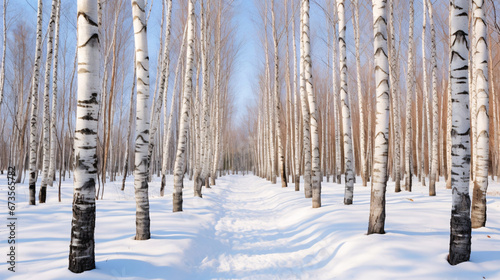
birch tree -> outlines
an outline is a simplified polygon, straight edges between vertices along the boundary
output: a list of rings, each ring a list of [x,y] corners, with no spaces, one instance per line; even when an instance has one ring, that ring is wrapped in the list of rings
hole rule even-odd
[[[303,0],[303,37],[304,59],[303,57],[304,65],[304,72],[305,88],[307,95],[307,99],[309,107],[309,111],[311,139],[311,170],[312,172],[311,177],[312,185],[311,183],[312,195],[312,207],[317,208],[321,207],[321,177],[320,161],[319,128],[318,121],[319,115],[316,106],[316,99],[313,91],[312,72],[312,64],[310,50],[309,12],[309,0]]]
[[[42,4],[42,0],[38,0],[37,23],[37,30],[35,51],[35,58],[31,91],[31,106],[30,131],[29,174],[29,205],[35,205],[36,183],[38,175],[37,162],[37,130],[38,108],[38,92],[41,56],[42,49]]]
[[[389,80],[389,65],[387,53],[387,41],[386,0],[372,0],[373,10],[374,49],[375,67],[376,101],[375,138],[375,145],[373,155],[372,186],[370,205],[370,214],[369,219],[368,234],[378,233],[379,234],[384,234],[385,216],[385,195],[387,183],[388,138],[389,128],[389,95],[390,91]]]
[[[397,64],[398,60],[398,54],[396,50],[396,42],[395,37],[396,37],[394,25],[394,15],[393,10],[394,2],[393,0],[389,0],[390,19],[389,23],[390,33],[390,78],[391,88],[392,114],[393,118],[392,119],[394,136],[393,145],[393,155],[394,157],[393,164],[395,187],[395,191],[398,192],[401,190],[400,183],[400,128],[399,103],[399,77]]]
[[[190,98],[192,94],[193,86],[193,80],[192,82],[193,74],[194,61],[195,13],[193,0],[189,0],[188,5],[188,20],[187,27],[188,25],[187,38],[186,63],[184,81],[184,93],[182,99],[182,103],[179,128],[179,132],[177,150],[174,169],[174,181],[173,204],[173,212],[182,211],[182,193],[186,152],[188,143],[187,142],[187,136],[189,127],[190,107]]]
[[[274,117],[276,124],[276,132],[278,144],[278,153],[279,167],[280,175],[282,183],[282,187],[287,187],[287,181],[285,169],[285,155],[283,142],[283,138],[281,134],[281,119],[280,115],[281,107],[280,88],[279,73],[279,40],[276,29],[276,22],[274,4],[274,0],[272,0],[271,3],[272,28],[274,48],[274,69],[275,73],[274,90],[274,105],[276,106],[274,112]]]
[[[97,122],[99,86],[99,36],[97,20],[97,0],[77,0],[77,26],[78,34],[77,38],[78,66],[78,97],[76,117],[74,146],[75,160],[74,184],[73,212],[69,261],[69,270],[75,273],[95,269],[94,236],[96,210],[95,205],[95,186],[97,178]]]
[[[365,125],[365,116],[363,104],[363,99],[361,73],[360,46],[359,8],[359,0],[353,0],[354,12],[354,28],[355,44],[356,70],[357,92],[358,100],[359,104],[360,124],[360,146],[361,168],[361,175],[363,186],[367,186],[368,176],[368,171],[366,159],[366,154]]]
[[[431,37],[431,73],[432,95],[433,99],[432,104],[433,123],[432,127],[433,129],[432,138],[432,158],[430,171],[429,190],[429,196],[436,196],[436,189],[435,184],[438,174],[438,151],[439,129],[438,106],[437,78],[437,70],[436,37],[435,30],[432,4],[430,0],[426,0],[428,8],[429,14],[429,18]]]
[[[210,126],[209,103],[210,75],[210,62],[209,57],[210,53],[211,39],[209,26],[210,14],[210,7],[211,1],[207,0],[207,9],[203,8],[204,16],[202,17],[204,27],[203,40],[204,70],[203,72],[202,99],[202,140],[201,138],[202,146],[202,164],[201,178],[206,188],[210,188],[209,182],[208,178],[210,174],[209,170],[212,146],[210,143]],[[220,53],[221,49],[215,50]]]
[[[425,171],[425,149],[426,123],[428,124],[430,121],[428,111],[428,88],[427,65],[426,46],[427,6],[427,0],[422,0],[423,8],[423,24],[421,40],[422,40],[421,46],[422,50],[422,70],[423,82],[422,89],[423,99],[421,124],[420,128],[421,140],[420,145],[421,143],[420,154],[421,152],[420,169],[420,179],[422,186],[426,186]],[[428,152],[428,156],[430,163],[432,160],[432,155]],[[427,134],[429,138],[431,134]],[[417,101],[418,104],[418,98]]]
[[[295,191],[300,191],[300,141],[299,137],[300,133],[299,104],[299,92],[297,92],[297,59],[296,40],[295,21],[295,17],[296,11],[294,7],[292,23],[292,41],[293,43],[292,47],[293,55],[293,81],[294,85],[293,88],[294,108],[295,136],[296,141],[295,142],[295,178],[294,182],[295,186]],[[303,81],[300,77],[299,82]]]
[[[174,111],[176,102],[176,89],[178,77],[182,60],[178,58],[177,64],[174,75],[175,76],[170,107],[170,113],[168,113],[167,108],[167,103],[165,99],[163,103],[164,105],[164,137],[163,142],[164,148],[162,158],[162,177],[161,182],[160,195],[163,196],[164,194],[164,189],[166,182],[166,177],[167,165],[170,154],[169,151],[170,151],[169,146],[171,142],[172,136]],[[180,58],[184,52],[186,47],[186,42],[187,26],[186,24],[183,34],[181,43],[182,42],[178,57]],[[164,94],[164,98],[168,98],[166,94]],[[167,88],[163,89],[167,91]],[[168,118],[168,122],[166,121]]]
[[[469,186],[470,176],[470,162],[471,158],[470,149],[470,127],[469,96],[468,61],[468,55],[469,51],[468,42],[468,24],[469,0],[452,0],[450,3],[450,53],[452,113],[452,127],[451,131],[452,143],[452,169],[451,173],[452,195],[452,204],[450,228],[450,243],[448,260],[451,265],[455,265],[469,260],[471,249],[471,231],[470,208]]]
[[[486,195],[488,184],[489,143],[489,87],[488,82],[489,78],[488,67],[489,56],[488,51],[488,39],[485,9],[486,0],[473,0],[472,3],[474,42],[474,61],[473,78],[475,81],[475,89],[477,97],[477,113],[476,121],[477,133],[476,170],[475,170],[471,219],[472,229],[486,226]]]
[[[60,17],[60,8],[61,2],[60,0],[56,0],[57,4],[56,10],[54,38],[53,64],[52,73],[52,109],[51,113],[50,130],[50,162],[48,180],[48,185],[53,187],[53,182],[55,177],[56,153],[56,144],[57,114],[57,100],[58,64],[59,45]]]
[[[148,159],[149,129],[150,125],[148,115],[149,85],[149,62],[147,38],[147,25],[145,13],[145,4],[144,0],[131,0],[132,6],[134,34],[135,48],[135,55],[136,59],[135,64],[137,79],[136,136],[135,147],[134,181],[136,204],[136,240],[146,240],[150,238],[150,224],[149,209],[148,186],[149,163]]]
[[[130,140],[132,128],[134,112],[133,110],[134,108],[133,104],[134,98],[134,93],[136,85],[136,66],[135,68],[136,61],[134,57],[134,59],[133,81],[132,88],[130,93],[129,112],[129,121],[128,119],[129,126],[127,130],[126,143],[125,154],[123,170],[123,175],[121,191],[122,189],[122,192],[125,188],[125,184],[128,171],[129,162],[130,150]]]
[[[408,65],[406,81],[406,122],[405,155],[405,188],[407,191],[411,191],[412,185],[412,169],[413,165],[412,158],[412,104],[414,94],[415,82],[414,84],[415,79],[414,52],[414,0],[409,0],[409,28],[408,51]]]
[[[305,51],[304,44],[305,46],[304,24],[304,12],[304,4],[306,0],[301,0],[300,27],[300,61],[299,65],[300,69],[300,90],[301,102],[303,121],[303,135],[304,157],[304,188],[305,198],[312,198],[312,181],[311,170],[312,166],[311,159],[312,158],[311,151],[310,115],[310,108],[308,104],[308,101],[306,89],[305,68]]]
[[[6,10],[7,4],[6,0],[4,0],[3,3],[3,41],[2,58],[0,72],[0,106],[2,105],[3,101],[5,82],[5,60],[6,56],[7,40],[7,36],[6,15]]]
[[[353,203],[354,174],[353,165],[353,153],[351,133],[351,117],[348,93],[347,76],[347,69],[346,44],[345,40],[346,28],[345,11],[344,0],[337,0],[337,8],[339,20],[339,38],[338,38],[340,53],[340,86],[342,109],[343,136],[345,175],[345,187],[344,204],[348,205]]]
[[[42,176],[42,180],[39,195],[39,203],[45,203],[46,199],[46,190],[48,181],[50,161],[50,84],[51,86],[50,80],[52,63],[53,53],[54,26],[56,14],[57,0],[52,0],[51,14],[49,20],[47,44],[47,51],[45,69],[44,95],[43,102],[43,155]]]

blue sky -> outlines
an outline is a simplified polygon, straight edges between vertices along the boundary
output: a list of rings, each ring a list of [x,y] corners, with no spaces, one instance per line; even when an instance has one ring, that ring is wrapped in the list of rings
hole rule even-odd
[[[246,105],[253,99],[252,88],[252,84],[255,84],[256,70],[258,67],[260,59],[258,52],[259,47],[257,33],[254,22],[258,15],[254,4],[254,0],[235,0],[233,4],[235,13],[235,23],[238,27],[237,31],[236,38],[241,47],[237,59],[235,73],[232,82],[233,84],[237,117],[242,117],[246,111]],[[148,29],[148,34],[151,62],[150,69],[152,78],[154,78],[156,67],[156,56],[159,45],[159,22],[161,15],[161,8],[162,0],[149,0],[148,2],[154,1]],[[37,0],[10,0],[8,8],[8,17],[13,17],[26,22],[34,31],[36,27],[36,16]],[[61,22],[66,27],[62,27],[61,39],[71,41],[75,40],[75,32],[76,20],[75,22],[76,6],[74,3],[71,7],[63,0],[63,4],[69,9],[63,10]],[[43,30],[45,32],[50,12],[51,1],[45,0],[43,2],[44,17]],[[74,53],[68,55],[73,57]]]

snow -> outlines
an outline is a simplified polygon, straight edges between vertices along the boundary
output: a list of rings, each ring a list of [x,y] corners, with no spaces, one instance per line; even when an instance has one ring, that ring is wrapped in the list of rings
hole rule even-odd
[[[220,177],[212,189],[203,189],[203,199],[193,197],[192,182],[186,180],[184,192],[184,212],[172,213],[172,176],[167,177],[166,197],[159,197],[160,180],[156,177],[150,185],[151,239],[146,241],[135,241],[135,203],[132,177],[127,180],[125,192],[120,191],[121,182],[106,184],[104,199],[97,201],[96,237],[96,270],[73,275],[67,268],[70,237],[72,190],[72,178],[62,183],[62,203],[57,202],[57,187],[48,188],[48,202],[44,205],[28,206],[28,189],[26,184],[17,184],[17,260],[15,273],[8,271],[8,264],[3,261],[0,266],[0,279],[403,279],[500,279],[500,184],[491,182],[488,193],[488,215],[487,228],[473,229],[471,261],[454,266],[447,264],[446,257],[448,252],[451,203],[451,191],[444,188],[444,179],[437,183],[437,197],[428,197],[428,190],[415,180],[414,192],[394,193],[394,183],[389,183],[387,191],[386,235],[366,235],[371,188],[361,186],[359,177],[355,185],[353,205],[343,205],[344,190],[342,185],[324,181],[322,185],[322,208],[312,210],[310,199],[303,198],[303,191],[295,192],[291,182],[288,188],[281,188],[280,181],[275,185],[252,175]],[[7,213],[7,183],[5,174],[0,176],[0,188],[2,213]],[[7,254],[7,226],[1,226],[0,233],[2,239],[1,254]],[[7,216],[2,214],[3,222],[7,223]]]

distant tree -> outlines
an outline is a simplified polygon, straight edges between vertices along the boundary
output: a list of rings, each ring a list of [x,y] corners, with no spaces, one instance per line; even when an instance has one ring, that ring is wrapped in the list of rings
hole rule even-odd
[[[43,155],[42,176],[42,180],[39,195],[39,203],[45,203],[46,199],[46,191],[48,180],[53,180],[53,178],[49,178],[50,158],[50,108],[50,81],[53,53],[54,28],[56,16],[57,0],[52,0],[51,14],[49,19],[49,23],[47,45],[47,52],[45,68],[44,96],[43,101]]]
[[[184,92],[182,100],[178,141],[174,170],[174,181],[173,204],[173,211],[175,212],[182,211],[182,202],[183,204],[182,193],[183,183],[185,168],[185,160],[188,143],[187,134],[188,134],[190,113],[190,98],[192,94],[193,86],[194,51],[195,29],[195,12],[193,0],[189,0],[188,5],[188,25],[187,38],[186,63],[184,81]]]
[[[31,107],[30,130],[30,135],[29,170],[30,177],[29,178],[29,205],[35,205],[36,187],[36,183],[38,175],[37,160],[37,136],[38,128],[37,130],[38,108],[38,91],[39,83],[40,65],[42,49],[42,24],[43,8],[42,10],[43,0],[38,0],[37,23],[37,28],[35,60],[33,73],[31,93]]]
[[[415,80],[414,51],[414,38],[413,40],[414,32],[414,0],[409,0],[409,23],[408,56],[408,66],[406,80],[406,122],[405,155],[405,189],[410,192],[412,188],[412,176],[413,178],[412,169],[413,166],[412,155],[412,104],[414,93]]]
[[[4,94],[5,80],[5,60],[6,56],[7,40],[7,33],[6,16],[7,4],[6,0],[4,0],[3,3],[3,43],[2,56],[0,72],[0,106],[2,105],[3,101]]]
[[[56,15],[55,21],[54,42],[53,60],[52,75],[52,107],[50,125],[50,162],[48,178],[48,185],[53,187],[53,182],[55,178],[56,162],[56,152],[57,132],[56,134],[57,126],[57,97],[58,89],[57,85],[58,81],[58,64],[59,44],[60,22],[60,11],[61,1],[57,0]]]
[[[337,9],[339,17],[339,38],[338,38],[340,53],[340,86],[342,110],[342,116],[343,138],[342,138],[344,149],[345,181],[345,187],[344,204],[348,205],[353,203],[354,174],[353,151],[351,128],[351,113],[350,108],[347,78],[348,71],[347,67],[346,44],[346,31],[345,8],[345,4],[344,0],[337,0]]]

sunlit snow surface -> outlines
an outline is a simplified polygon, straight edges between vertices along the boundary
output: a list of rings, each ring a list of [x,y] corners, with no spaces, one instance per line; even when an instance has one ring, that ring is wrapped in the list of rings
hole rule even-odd
[[[303,198],[303,191],[295,192],[292,183],[285,189],[254,176],[233,176],[220,177],[212,189],[203,189],[203,199],[193,197],[192,182],[186,180],[184,192],[184,212],[172,213],[172,176],[167,177],[168,183],[165,197],[159,197],[159,179],[155,178],[150,185],[151,226],[152,238],[147,241],[135,241],[135,204],[132,178],[128,178],[125,191],[120,191],[121,182],[106,183],[104,200],[97,201],[96,240],[96,270],[73,275],[67,268],[70,237],[72,190],[72,178],[62,183],[62,203],[57,202],[57,187],[48,188],[48,201],[45,205],[27,206],[28,190],[27,184],[17,184],[17,260],[15,273],[9,272],[7,263],[2,261],[0,267],[0,279],[271,279],[500,279],[500,183],[490,183],[488,194],[488,219],[486,228],[473,230],[471,261],[452,267],[447,262],[451,200],[451,191],[445,189],[443,180],[437,183],[437,197],[428,197],[428,190],[415,180],[414,192],[394,193],[394,183],[389,183],[387,193],[386,235],[365,235],[368,223],[370,187],[362,187],[359,177],[355,186],[353,205],[343,205],[343,186],[324,181],[322,185],[322,208],[312,209],[310,200]],[[7,180],[5,174],[0,176],[0,203],[2,222],[7,224]],[[8,229],[5,225],[0,227],[1,253],[6,260]]]

